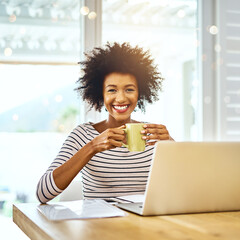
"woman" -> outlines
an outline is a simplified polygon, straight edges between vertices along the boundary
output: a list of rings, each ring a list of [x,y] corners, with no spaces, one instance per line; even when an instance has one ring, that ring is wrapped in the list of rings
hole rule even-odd
[[[126,123],[133,123],[138,121],[132,119],[131,114],[137,106],[143,111],[145,110],[145,102],[151,103],[157,99],[157,95],[161,87],[162,79],[148,53],[137,47],[133,48],[126,43],[122,44],[113,43],[113,45],[107,44],[105,48],[95,48],[90,54],[86,55],[86,60],[82,62],[84,74],[78,81],[80,85],[76,90],[80,92],[84,100],[88,101],[91,107],[100,112],[104,105],[109,118],[96,124],[90,123],[81,124],[73,130],[64,143],[58,155],[46,172],[41,178],[37,187],[37,197],[40,202],[44,203],[52,199],[63,191],[71,182],[77,174],[81,171],[83,180],[83,193],[85,198],[98,198],[109,199],[115,197],[124,195],[144,193],[153,151],[153,147],[157,140],[172,140],[165,126],[158,124],[144,124],[143,137],[141,138],[146,139],[146,147],[144,152],[129,152],[122,144],[125,140],[124,128]]]

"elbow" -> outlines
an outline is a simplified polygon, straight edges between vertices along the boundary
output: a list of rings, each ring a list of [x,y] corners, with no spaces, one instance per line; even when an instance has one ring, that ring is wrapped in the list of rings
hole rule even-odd
[[[47,202],[51,199],[49,199],[45,197],[41,194],[41,190],[40,192],[38,188],[37,187],[36,193],[36,197],[38,201],[42,204],[48,203]]]

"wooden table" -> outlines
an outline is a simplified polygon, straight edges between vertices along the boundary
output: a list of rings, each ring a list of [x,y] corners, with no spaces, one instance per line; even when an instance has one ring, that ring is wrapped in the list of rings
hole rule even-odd
[[[210,213],[160,216],[146,217],[141,217],[137,215],[129,213],[129,215],[125,217],[79,220],[72,220],[55,222],[47,220],[37,209],[37,203],[27,203],[25,204],[17,204],[13,206],[13,220],[28,237],[33,240],[56,240],[79,240],[83,239],[88,240],[124,240],[133,239],[142,240],[159,239],[173,240],[177,239],[194,240],[219,240],[223,239],[230,240],[240,240],[240,212],[232,212]]]

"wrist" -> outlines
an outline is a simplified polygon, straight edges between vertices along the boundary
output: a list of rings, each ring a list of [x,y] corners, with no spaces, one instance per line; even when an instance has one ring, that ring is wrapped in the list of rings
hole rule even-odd
[[[87,144],[89,147],[89,153],[93,156],[99,152],[96,144],[95,143],[94,139]]]

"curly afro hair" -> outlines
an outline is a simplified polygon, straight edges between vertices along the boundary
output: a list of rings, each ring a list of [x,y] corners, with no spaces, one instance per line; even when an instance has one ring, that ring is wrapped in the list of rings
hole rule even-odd
[[[105,77],[109,74],[114,72],[121,73],[132,74],[136,79],[138,83],[139,96],[137,105],[144,113],[145,109],[145,102],[151,103],[154,101],[158,100],[158,93],[161,88],[163,79],[158,71],[156,66],[153,65],[153,60],[148,51],[144,52],[142,48],[137,47],[132,47],[127,43],[120,44],[116,43],[111,44],[107,42],[105,48],[95,48],[89,54],[85,54],[86,60],[79,63],[83,66],[83,76],[76,82],[80,84],[75,90],[79,92],[83,99],[87,101],[90,105],[90,107],[100,112],[104,104],[103,93],[103,84]]]

